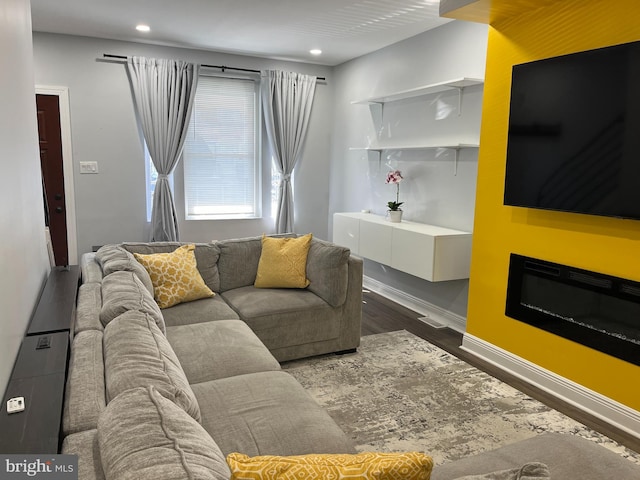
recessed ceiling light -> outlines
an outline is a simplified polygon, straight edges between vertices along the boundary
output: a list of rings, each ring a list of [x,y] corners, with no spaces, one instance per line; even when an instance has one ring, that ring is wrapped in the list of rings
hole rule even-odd
[[[318,49],[311,49],[310,52],[310,54],[315,55],[320,55],[322,54],[322,50]]]
[[[148,32],[150,31],[150,27],[147,25],[142,24],[138,24],[135,29],[141,32]]]

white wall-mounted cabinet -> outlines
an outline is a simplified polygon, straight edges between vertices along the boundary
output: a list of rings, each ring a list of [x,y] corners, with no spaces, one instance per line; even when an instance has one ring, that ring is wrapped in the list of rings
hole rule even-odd
[[[348,248],[355,254],[432,282],[462,279],[469,278],[472,233],[437,226],[411,222],[392,223],[381,216],[368,213],[335,213],[333,219],[333,242]]]

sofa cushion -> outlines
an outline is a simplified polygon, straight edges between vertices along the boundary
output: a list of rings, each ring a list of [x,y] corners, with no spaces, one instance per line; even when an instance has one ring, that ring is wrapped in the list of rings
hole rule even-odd
[[[161,308],[167,308],[177,304],[213,296],[214,294],[205,283],[198,270],[194,252],[195,244],[184,245],[169,253],[143,254],[133,253],[136,260],[140,262],[149,274],[153,285],[154,298]]]
[[[78,467],[77,478],[85,480],[104,480],[105,478],[101,462],[97,433],[96,429],[84,431],[72,434],[65,437],[62,444],[61,450],[61,454],[74,455],[78,456]]]
[[[105,326],[123,313],[132,310],[137,310],[149,314],[164,333],[165,326],[163,317],[159,307],[149,292],[134,273],[125,271],[117,271],[104,278],[102,285],[102,297],[103,301],[100,313],[100,322]]]
[[[218,262],[220,251],[217,245],[213,243],[194,243],[195,247],[194,252],[198,270],[207,286],[214,292],[220,291],[220,279],[218,269]],[[183,242],[128,242],[120,244],[121,247],[132,253],[144,254],[165,253],[169,253],[186,244]]]
[[[248,237],[248,238],[224,240],[216,242],[220,252],[220,257],[218,263],[220,278],[220,291],[223,292],[229,290],[254,284],[261,252],[261,237]]]
[[[347,296],[348,286],[348,262],[350,255],[350,250],[331,243],[314,238],[311,244],[307,258],[306,273],[310,283],[307,289],[320,297],[333,307],[338,307],[344,304]]]
[[[265,456],[251,457],[238,453],[233,453],[227,456],[227,462],[232,473],[231,480],[237,480],[249,478],[259,480],[311,479],[322,480],[335,480],[341,478],[365,479],[378,480],[384,479],[421,480],[429,480],[433,464],[432,458],[420,452],[381,453],[373,452],[366,452],[357,454],[329,454],[321,455],[315,454],[295,456]]]
[[[296,455],[312,453],[354,453],[353,445],[324,409],[320,407],[299,383],[290,375],[282,371],[274,371],[242,375],[191,385],[202,408],[202,425],[217,443],[224,454],[241,452],[250,456],[263,455]]]
[[[240,316],[267,346],[271,350],[285,346],[300,345],[307,343],[337,338],[340,333],[340,315],[322,299],[306,289],[260,289],[250,286],[227,291],[221,294],[225,300]]]
[[[306,274],[307,255],[312,238],[311,233],[303,236],[294,238],[274,238],[263,236],[261,242],[262,249],[254,285],[258,288],[306,288],[309,284]]]
[[[181,409],[160,394],[153,386],[138,388],[125,392],[110,403],[99,419],[98,426],[98,437],[102,466],[108,480],[131,479],[228,479],[230,475],[225,459],[217,445],[202,427]]]
[[[105,277],[117,271],[129,271],[135,273],[145,286],[153,296],[154,292],[152,282],[150,276],[144,268],[134,257],[131,253],[122,248],[117,245],[106,245],[97,250],[95,258],[101,266],[103,273]]]
[[[99,415],[104,409],[106,405],[104,377],[104,365],[102,344],[103,338],[103,332],[96,330],[86,330],[75,335],[72,345],[67,378],[63,418],[63,431],[65,435],[77,432],[96,428]]]
[[[129,311],[109,323],[104,331],[104,351],[107,400],[111,401],[127,390],[140,386],[154,385],[164,396],[172,400],[195,419],[200,421],[200,409],[179,361],[166,338],[149,315],[138,311]]]
[[[103,326],[100,320],[100,313],[102,306],[102,287],[101,283],[88,283],[80,285],[78,290],[74,328],[75,335],[86,330],[103,330]]]
[[[216,296],[176,305],[162,311],[163,316],[166,326],[186,325],[219,320],[226,320],[239,319],[238,315],[218,294]]]
[[[245,323],[239,320],[222,320],[188,325],[167,327],[166,336],[181,364],[189,383],[193,384],[232,376],[263,371],[280,370],[280,365],[270,352]]]

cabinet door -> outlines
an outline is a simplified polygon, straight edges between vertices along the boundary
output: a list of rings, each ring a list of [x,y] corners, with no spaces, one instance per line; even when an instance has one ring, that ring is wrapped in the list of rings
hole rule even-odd
[[[336,213],[338,214],[334,214],[333,223],[333,242],[339,245],[350,249],[353,254],[359,254],[360,228],[360,219]]]
[[[360,224],[360,232],[359,255],[386,265],[391,265],[391,254],[392,234],[393,228],[388,224],[363,221]]]
[[[399,229],[393,229],[392,248],[392,259],[391,266],[396,269],[430,281],[434,280],[433,276],[434,270],[434,247],[435,249],[434,237],[423,233]]]
[[[471,234],[463,235],[438,237],[436,241],[434,261],[434,281],[443,281],[469,278],[471,254],[472,238]]]

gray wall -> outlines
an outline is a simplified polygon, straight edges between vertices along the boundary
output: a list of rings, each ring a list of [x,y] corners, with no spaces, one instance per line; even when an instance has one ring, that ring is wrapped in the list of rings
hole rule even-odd
[[[454,172],[453,151],[386,152],[380,160],[375,154],[349,149],[373,144],[378,136],[388,144],[434,139],[434,143],[444,139],[474,143],[478,143],[483,88],[471,87],[463,95],[463,114],[458,118],[457,93],[453,92],[418,100],[406,101],[385,105],[383,122],[376,123],[369,108],[364,105],[352,105],[352,101],[404,90],[461,77],[484,78],[488,26],[455,21],[386,48],[338,66],[334,73],[336,93],[335,121],[332,140],[330,212],[369,210],[384,216],[387,202],[395,199],[395,187],[383,183],[388,169],[400,168],[405,178],[401,184],[400,198],[406,219],[469,231],[473,230],[473,220],[477,166],[477,150],[461,150],[456,176]],[[365,275],[384,284],[461,316],[466,316],[468,280],[431,283],[365,259]],[[435,113],[449,110],[450,114],[439,120]]]
[[[0,167],[0,232],[2,239],[0,245],[0,312],[0,392],[3,396],[20,344],[49,269],[44,232],[44,218],[35,108],[35,95],[34,91],[30,7],[29,0],[3,0],[0,4],[0,80]]]
[[[320,238],[331,238],[331,217],[334,212],[369,210],[384,215],[387,201],[394,199],[393,187],[383,184],[388,168],[401,168],[406,179],[400,188],[406,219],[472,231],[477,167],[477,150],[461,152],[457,175],[453,175],[452,151],[407,152],[397,153],[379,160],[349,147],[365,146],[380,133],[389,142],[421,138],[425,131],[440,138],[460,133],[469,141],[478,141],[483,88],[473,88],[464,94],[463,115],[457,118],[457,96],[453,93],[440,95],[437,102],[403,102],[386,107],[384,124],[376,125],[367,106],[352,105],[350,101],[459,77],[484,77],[487,34],[487,25],[453,21],[433,30],[333,68],[211,52],[52,34],[34,33],[35,80],[37,85],[69,86],[79,255],[90,250],[91,246],[126,240],[146,240],[148,232],[145,209],[143,152],[124,66],[101,60],[103,53],[185,59],[201,63],[257,68],[280,68],[327,77],[327,82],[318,85],[304,158],[299,165],[294,181],[297,194],[296,213],[296,232],[312,232]],[[468,280],[431,283],[366,260],[364,274],[377,281],[461,316],[466,316]],[[264,218],[260,220],[185,221],[182,197],[182,169],[175,171],[176,202],[182,240],[197,241],[254,235],[273,231],[269,200],[270,190],[269,166],[265,171],[263,186]],[[78,163],[82,161],[98,161],[100,174],[96,175],[79,175]],[[443,120],[434,119],[435,108],[453,108],[454,113]]]
[[[331,68],[320,66],[201,51],[63,35],[34,33],[35,82],[39,86],[67,86],[69,91],[79,255],[90,250],[92,246],[121,241],[144,241],[148,239],[144,187],[145,175],[142,141],[136,122],[128,80],[124,65],[101,60],[104,53],[180,59],[206,64],[258,69],[275,68],[326,77],[327,81],[318,83],[304,156],[297,167],[294,183],[297,194],[295,230],[300,233],[310,232],[321,238],[328,238],[326,219],[328,215],[330,138],[332,128],[334,87]],[[184,220],[184,208],[181,164],[175,172],[175,198],[182,241],[205,241],[273,232],[274,226],[270,209],[270,161],[263,168],[263,218],[254,220]],[[79,174],[79,161],[98,161],[98,175]]]

